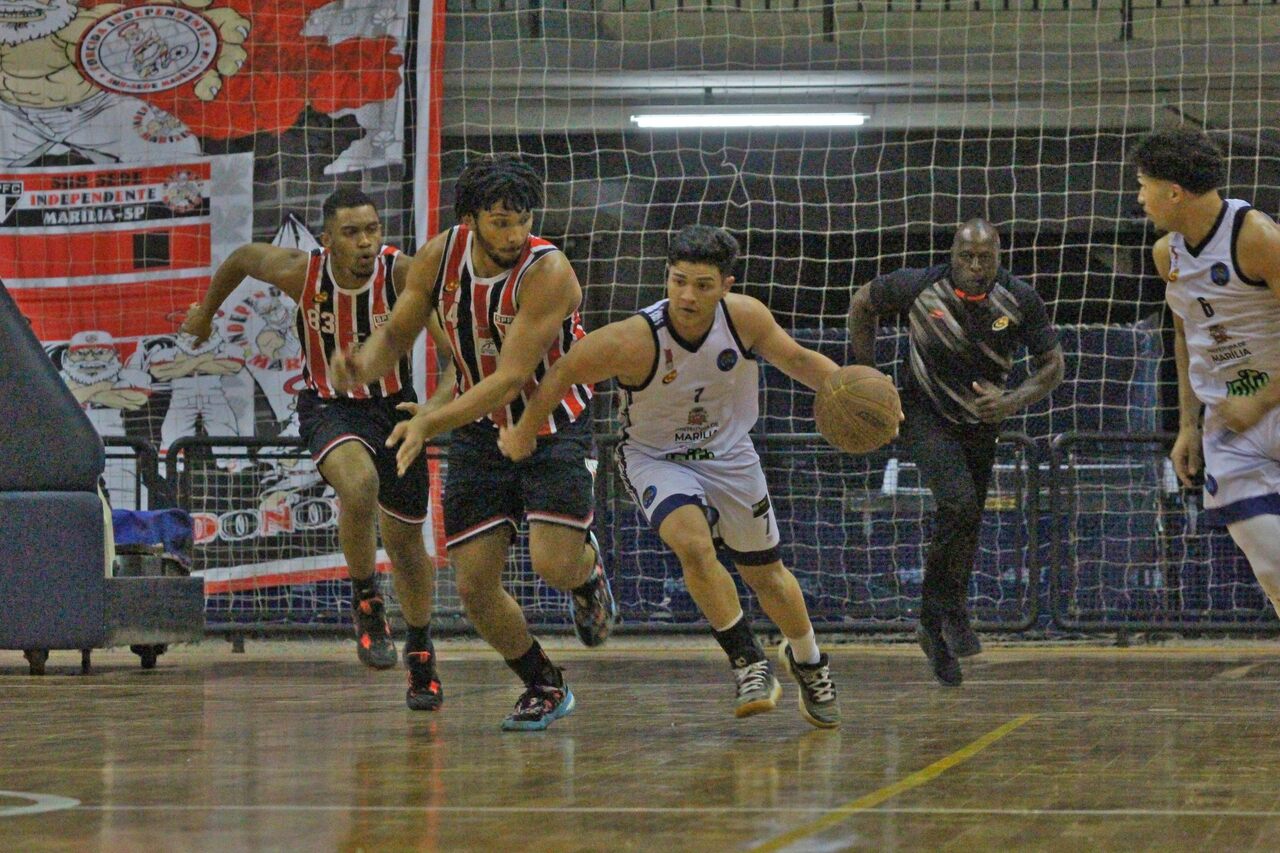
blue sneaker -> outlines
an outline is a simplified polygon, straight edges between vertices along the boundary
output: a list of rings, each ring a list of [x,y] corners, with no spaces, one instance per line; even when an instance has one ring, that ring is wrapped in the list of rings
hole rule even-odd
[[[588,594],[580,595],[575,591],[570,595],[571,611],[577,636],[586,647],[595,647],[601,645],[608,639],[618,618],[618,609],[603,565],[602,550],[593,531],[588,531],[588,539],[596,554],[596,563],[587,582],[592,588]]]
[[[502,727],[503,731],[535,731],[547,729],[552,722],[571,713],[575,707],[575,699],[567,684],[560,687],[545,685],[534,685],[529,687],[518,700],[512,713],[503,720]]]

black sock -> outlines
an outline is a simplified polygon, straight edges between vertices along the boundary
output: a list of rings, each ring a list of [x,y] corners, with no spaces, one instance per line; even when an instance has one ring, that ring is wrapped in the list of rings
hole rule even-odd
[[[713,634],[718,642],[729,658],[732,667],[736,669],[766,659],[765,653],[757,641],[744,614],[733,625],[724,631],[713,630]]]
[[[366,578],[361,578],[351,577],[353,596],[354,600],[363,600],[375,596],[378,592],[375,573]]]
[[[530,649],[517,659],[506,659],[506,663],[521,679],[528,686],[543,685],[563,687],[563,680],[560,670],[549,659],[536,639],[534,639]]]
[[[406,624],[406,652],[417,651],[422,651],[431,648],[430,627],[429,621],[426,625],[420,627]]]

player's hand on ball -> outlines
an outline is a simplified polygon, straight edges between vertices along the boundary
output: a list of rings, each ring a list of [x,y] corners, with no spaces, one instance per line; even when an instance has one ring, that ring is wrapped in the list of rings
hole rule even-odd
[[[1195,488],[1196,484],[1193,479],[1202,470],[1202,437],[1199,428],[1185,428],[1180,429],[1170,454],[1170,458],[1176,475],[1182,484],[1188,488]]]
[[[1017,411],[1017,402],[1008,395],[1003,388],[985,380],[979,380],[970,384],[972,388],[977,394],[975,405],[978,416],[985,424],[997,424]]]
[[[1217,405],[1216,412],[1226,427],[1236,433],[1243,433],[1256,424],[1263,416],[1267,410],[1260,399],[1256,397],[1235,396],[1227,398]]]
[[[536,447],[536,436],[532,439],[527,438],[514,428],[510,426],[501,426],[499,432],[498,445],[500,450],[505,456],[513,461],[520,461],[530,456]]]

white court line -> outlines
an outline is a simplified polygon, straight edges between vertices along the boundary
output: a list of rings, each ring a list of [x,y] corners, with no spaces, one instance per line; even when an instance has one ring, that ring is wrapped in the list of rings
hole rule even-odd
[[[1237,680],[1242,678],[1254,669],[1261,665],[1262,661],[1228,669],[1211,676],[1215,680]]]
[[[251,812],[282,813],[292,812],[371,813],[542,814],[793,814],[801,813],[826,814],[832,810],[830,806],[767,807],[763,806],[654,807],[564,806],[370,806],[293,804],[251,805],[188,804],[156,805],[107,804],[74,806],[76,811],[119,812]],[[912,807],[877,806],[858,810],[860,814],[883,813],[887,814],[958,815],[1144,817],[1148,816],[1248,818],[1280,817],[1280,810],[1164,809],[1125,808],[1115,809],[987,808]]]
[[[81,801],[73,798],[37,793],[0,790],[0,798],[13,798],[31,801],[30,805],[22,806],[0,807],[0,818],[11,817],[71,809],[81,805]]]

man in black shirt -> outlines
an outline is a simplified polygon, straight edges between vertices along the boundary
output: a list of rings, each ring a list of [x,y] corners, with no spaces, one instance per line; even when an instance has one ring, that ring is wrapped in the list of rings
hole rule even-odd
[[[853,356],[857,363],[874,366],[874,342],[878,315],[906,314],[909,321],[909,371],[905,372],[901,397],[906,418],[900,438],[933,494],[936,508],[924,573],[918,639],[940,684],[957,687],[963,680],[958,658],[980,653],[981,645],[969,622],[967,595],[1000,423],[1006,417],[1047,396],[1061,381],[1065,369],[1062,349],[1040,298],[1030,285],[1014,277],[999,265],[1000,236],[988,222],[976,218],[959,227],[953,243],[950,263],[926,269],[903,269],[876,279],[853,295],[848,322]],[[1014,389],[1004,388],[1016,352],[1025,345],[1033,362],[1029,378]]]

